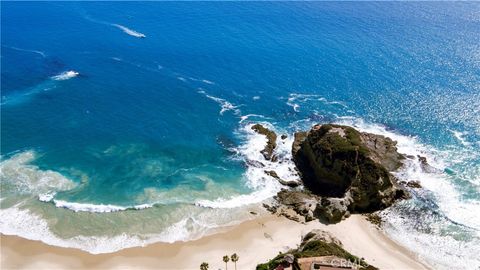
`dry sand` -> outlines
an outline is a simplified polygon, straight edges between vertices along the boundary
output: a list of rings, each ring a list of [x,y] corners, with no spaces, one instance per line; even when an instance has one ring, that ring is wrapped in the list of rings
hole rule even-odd
[[[13,236],[1,235],[1,269],[129,269],[199,269],[199,265],[204,261],[209,263],[210,269],[224,269],[225,265],[222,260],[222,256],[236,253],[241,257],[236,266],[238,270],[249,269],[254,269],[257,264],[274,257],[280,251],[285,251],[298,245],[302,236],[313,229],[321,229],[329,232],[340,240],[349,252],[363,258],[369,263],[381,269],[428,269],[425,265],[421,264],[412,254],[392,241],[361,216],[355,215],[335,225],[325,225],[315,221],[306,224],[302,224],[280,217],[273,216],[263,217],[234,226],[223,232],[204,237],[198,240],[168,244],[164,243],[157,243],[144,247],[130,248],[113,253],[94,255],[75,249],[63,248],[47,245],[41,242],[28,240]],[[233,264],[229,262],[229,269],[234,269]]]

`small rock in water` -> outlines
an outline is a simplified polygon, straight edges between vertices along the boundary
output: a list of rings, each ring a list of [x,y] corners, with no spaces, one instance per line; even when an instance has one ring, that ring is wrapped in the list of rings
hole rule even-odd
[[[261,168],[266,166],[262,163],[262,162],[254,160],[247,159],[245,162],[248,166],[256,167],[257,168]]]
[[[299,186],[300,184],[299,182],[293,181],[286,181],[280,178],[276,172],[272,170],[268,171],[266,169],[265,174],[266,174],[276,179],[283,185],[288,186],[293,188]]]
[[[263,150],[261,152],[265,159],[267,160],[271,160],[272,158],[273,152],[276,147],[276,141],[277,137],[276,133],[266,128],[260,124],[256,124],[252,126],[252,130],[253,130],[259,134],[266,136],[267,140],[267,144]]]
[[[411,181],[407,182],[403,181],[399,183],[401,184],[408,187],[413,188],[422,188],[421,183],[420,185],[419,181]]]

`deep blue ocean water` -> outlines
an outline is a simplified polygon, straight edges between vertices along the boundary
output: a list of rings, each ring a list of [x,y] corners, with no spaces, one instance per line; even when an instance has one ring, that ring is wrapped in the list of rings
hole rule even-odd
[[[72,246],[99,253],[153,241],[174,241],[197,237],[210,229],[250,218],[246,209],[274,195],[280,187],[260,170],[248,166],[248,160],[263,161],[257,150],[262,148],[263,139],[250,132],[250,123],[261,122],[291,138],[294,131],[307,129],[314,123],[337,122],[394,137],[404,153],[427,156],[435,171],[423,173],[415,162],[397,174],[401,178],[420,181],[425,189],[414,192],[414,198],[385,212],[386,230],[395,240],[411,249],[427,262],[440,268],[456,265],[479,267],[480,219],[480,3],[470,2],[105,2],[1,2],[1,79],[2,233],[15,234],[64,246]],[[278,149],[285,162],[275,168],[286,178],[295,178],[289,158],[290,138]]]

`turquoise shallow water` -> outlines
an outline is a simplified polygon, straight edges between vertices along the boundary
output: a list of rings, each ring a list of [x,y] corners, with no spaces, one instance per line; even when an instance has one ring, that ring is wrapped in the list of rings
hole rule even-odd
[[[319,2],[215,3],[152,3],[88,2],[6,3],[2,4],[1,79],[1,181],[2,192],[0,229],[2,233],[19,235],[57,245],[75,247],[97,253],[158,241],[172,241],[196,238],[216,228],[250,218],[247,210],[272,197],[280,187],[261,170],[247,165],[253,161],[261,161],[287,179],[296,179],[289,153],[293,132],[309,128],[314,123],[335,122],[353,125],[360,129],[395,137],[402,153],[426,155],[435,170],[425,174],[414,161],[396,174],[399,178],[420,181],[425,189],[414,192],[414,198],[384,212],[387,233],[438,268],[447,268],[457,264],[467,269],[478,266],[480,218],[480,45],[480,5],[476,3]],[[290,138],[279,142],[282,164],[266,163],[258,152],[265,139],[252,133],[248,126],[259,121]]]

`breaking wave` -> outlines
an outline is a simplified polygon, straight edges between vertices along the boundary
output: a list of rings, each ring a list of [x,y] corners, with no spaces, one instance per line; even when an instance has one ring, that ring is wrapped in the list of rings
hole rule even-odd
[[[120,211],[131,210],[140,210],[153,207],[155,204],[145,204],[130,206],[122,206],[107,204],[96,204],[82,203],[70,202],[62,200],[58,200],[54,199],[54,194],[47,193],[45,194],[40,194],[38,198],[43,202],[53,202],[54,205],[59,208],[65,208],[71,210],[75,212],[80,212],[103,213],[107,213]]]
[[[68,71],[66,71],[52,77],[51,78],[51,79],[59,81],[66,80],[73,78],[79,75],[80,74],[76,71],[72,70]]]
[[[27,239],[41,241],[47,244],[52,245],[69,248],[75,248],[83,250],[93,254],[98,254],[115,252],[122,249],[141,246],[142,247],[156,242],[172,243],[178,241],[185,241],[198,239],[208,234],[213,233],[215,228],[220,226],[229,226],[237,224],[239,221],[231,222],[224,221],[218,226],[214,224],[206,224],[207,220],[215,220],[215,215],[205,215],[198,217],[186,217],[175,223],[167,227],[159,233],[143,235],[122,233],[114,236],[85,236],[81,235],[68,238],[62,238],[53,233],[50,229],[47,221],[41,217],[27,209],[21,209],[17,207],[12,207],[5,209],[0,209],[0,233],[7,235],[16,235]],[[217,219],[222,219],[220,215]]]

